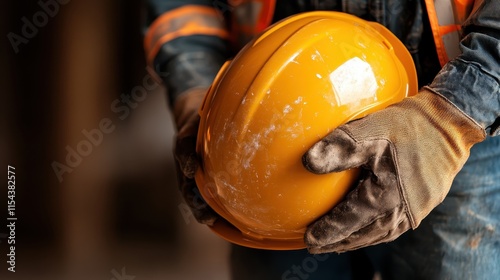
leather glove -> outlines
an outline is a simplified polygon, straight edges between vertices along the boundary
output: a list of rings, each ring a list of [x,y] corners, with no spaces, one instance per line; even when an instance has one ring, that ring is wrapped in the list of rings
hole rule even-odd
[[[486,134],[483,128],[445,98],[427,88],[415,96],[361,119],[353,121],[339,127],[310,148],[303,157],[304,166],[313,173],[322,174],[360,167],[361,173],[359,181],[346,198],[329,212],[309,226],[305,234],[305,243],[311,253],[343,252],[393,240],[411,228],[415,229],[434,207],[441,203],[449,191],[454,178],[467,160],[472,145],[485,139]]]
[[[198,159],[196,153],[196,140],[200,118],[198,112],[208,88],[194,88],[183,93],[178,97],[174,104],[173,111],[178,133],[177,133],[174,153],[176,161],[177,175],[181,192],[184,199],[190,208],[197,221],[203,224],[213,225],[218,216],[208,205],[203,199],[200,194],[194,179],[195,173],[199,165]]]

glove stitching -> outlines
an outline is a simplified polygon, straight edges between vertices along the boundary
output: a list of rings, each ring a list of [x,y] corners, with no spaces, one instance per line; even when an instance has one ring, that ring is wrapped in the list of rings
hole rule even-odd
[[[381,137],[369,138],[361,140],[357,140],[353,133],[345,127],[341,127],[337,129],[341,129],[347,135],[356,143],[361,145],[366,142],[381,141],[385,141],[389,144],[389,148],[392,156],[392,160],[394,164],[395,168],[397,188],[401,198],[404,205],[404,210],[410,222],[413,229],[417,228],[416,222],[412,214],[409,210],[409,206],[408,197],[403,187],[402,183],[402,179],[400,176],[399,158],[397,157],[398,153],[397,148],[389,139],[385,137]],[[377,156],[371,156],[368,160],[372,160]]]
[[[400,225],[404,223],[404,220],[401,220],[397,225],[397,227],[388,231],[387,231],[385,235],[379,238],[375,241],[371,240],[373,241],[366,242],[361,245],[354,247],[350,247],[348,250],[355,250],[366,247],[366,246],[370,245],[375,245],[379,244],[383,242],[386,243],[390,242],[394,240],[401,235],[401,234],[394,236],[391,237],[391,232],[395,232],[395,229],[399,228]],[[332,244],[332,245],[340,243],[341,242],[339,242]],[[348,251],[346,250],[342,250],[343,252]],[[389,239],[386,238],[390,237],[389,238]]]
[[[316,246],[316,248],[325,249],[327,248],[325,247],[332,247],[340,244],[344,241],[345,241],[353,235],[360,232],[367,227],[373,224],[377,221],[384,218],[389,216],[393,213],[394,213],[396,209],[404,209],[405,213],[407,208],[402,204],[400,204],[395,207],[377,216],[370,220],[370,222],[364,223],[364,224],[361,228],[356,231],[353,232],[340,241],[321,246]],[[366,246],[366,244],[372,244],[371,241],[367,241],[369,242],[364,245],[360,245],[359,247],[354,248],[350,248],[350,250],[352,250]],[[401,220],[397,225],[399,225],[395,228],[390,229],[394,230],[400,227],[398,226],[405,221]],[[388,236],[390,231],[389,231],[384,237]],[[378,240],[380,241],[384,238],[380,239]]]
[[[393,143],[389,141],[391,146],[390,149],[393,156],[393,160],[395,167],[395,171],[397,178],[397,185],[398,191],[400,194],[400,196],[404,205],[404,211],[406,214],[410,222],[413,229],[417,228],[416,223],[416,222],[410,210],[409,209],[409,202],[408,197],[406,193],[406,190],[403,188],[402,179],[400,176],[399,160],[397,148]]]

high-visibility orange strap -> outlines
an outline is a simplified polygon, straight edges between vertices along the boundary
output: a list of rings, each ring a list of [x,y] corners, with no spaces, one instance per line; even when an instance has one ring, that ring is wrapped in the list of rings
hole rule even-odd
[[[160,16],[152,23],[147,32],[144,41],[144,46],[146,53],[148,64],[152,63],[162,45],[169,41],[182,36],[197,35],[208,35],[217,36],[225,39],[229,38],[229,34],[225,27],[216,10],[212,7],[193,5],[187,5],[168,12]]]
[[[461,28],[461,26],[459,25],[448,25],[444,26],[439,26],[439,32],[442,36],[443,35],[450,33],[459,31]]]
[[[457,40],[449,40],[443,39],[444,36],[454,32],[456,32],[458,37],[461,29],[461,25],[470,14],[475,2],[474,0],[425,0],[428,15],[439,61],[442,67],[451,58],[455,56],[460,52]],[[442,25],[438,24],[442,19]],[[439,11],[435,10],[438,6]]]
[[[258,33],[262,31],[266,28],[271,24],[274,13],[276,1],[274,0],[267,0],[269,1],[263,0],[265,1],[261,1],[263,5],[263,7],[259,16],[259,19],[257,23],[256,30]]]
[[[441,37],[440,30],[437,13],[435,9],[434,2],[434,0],[425,0],[427,11],[428,16],[430,23],[430,25],[433,35],[439,61],[442,66],[448,61],[448,56],[447,56],[445,48],[444,43]]]
[[[233,9],[240,12],[233,13],[231,18],[232,22],[232,40],[231,38],[232,46],[236,49],[240,48],[255,36],[261,32],[271,24],[274,15],[276,0],[229,0],[228,3]],[[258,15],[253,16],[254,11],[258,11]],[[242,14],[241,11],[245,11]]]
[[[473,7],[476,1],[472,0],[454,0],[455,4],[456,15],[457,17],[460,22],[464,22],[466,19],[471,13]]]

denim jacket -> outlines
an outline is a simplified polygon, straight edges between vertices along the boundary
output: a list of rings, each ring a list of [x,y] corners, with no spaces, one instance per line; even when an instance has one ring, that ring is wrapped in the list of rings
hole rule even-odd
[[[441,69],[437,57],[425,7],[424,1],[406,0],[391,0],[379,1],[357,0],[348,1],[340,0],[277,0],[273,22],[296,13],[320,9],[347,12],[367,20],[376,21],[386,26],[404,43],[412,55],[416,66],[420,86],[428,85],[431,89],[447,98],[491,134],[495,136],[500,134],[500,40],[500,0],[486,0],[481,2],[462,26],[463,36],[460,43],[462,54],[449,62]],[[178,96],[188,89],[195,87],[208,87],[223,63],[238,50],[231,48],[227,41],[217,36],[199,35],[191,35],[179,37],[164,44],[154,59],[153,66],[157,71],[167,72],[164,81],[167,88],[171,104],[173,104]],[[230,13],[230,9],[220,9],[228,6],[225,1],[201,0],[148,0],[148,9],[147,26],[164,13],[188,4],[212,7],[223,17]]]

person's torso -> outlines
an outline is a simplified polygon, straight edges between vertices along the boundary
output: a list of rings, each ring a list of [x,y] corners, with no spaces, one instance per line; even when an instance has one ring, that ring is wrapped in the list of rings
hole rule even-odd
[[[435,38],[429,19],[427,8],[424,0],[380,0],[376,1],[370,0],[291,0],[259,1],[229,0],[228,3],[232,8],[230,23],[231,28],[234,35],[233,44],[237,50],[257,34],[271,24],[289,16],[303,12],[319,10],[325,10],[345,12],[369,21],[375,21],[385,26],[403,42],[413,57],[419,78],[419,84],[424,85],[430,83],[443,64],[442,56],[438,58],[438,52],[436,51]],[[449,11],[453,17],[453,11]],[[451,3],[454,0],[447,0]]]

